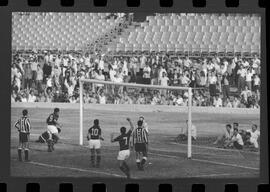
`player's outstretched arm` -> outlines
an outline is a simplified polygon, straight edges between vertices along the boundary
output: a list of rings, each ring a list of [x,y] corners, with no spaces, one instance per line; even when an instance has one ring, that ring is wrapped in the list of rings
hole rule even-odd
[[[111,133],[111,142],[115,142],[113,137],[113,133]]]
[[[134,128],[134,126],[130,118],[127,118],[127,120],[129,123],[131,128],[130,129],[132,132]]]

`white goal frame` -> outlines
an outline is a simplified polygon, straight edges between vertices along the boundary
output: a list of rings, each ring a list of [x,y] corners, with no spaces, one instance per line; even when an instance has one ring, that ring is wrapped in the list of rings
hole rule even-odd
[[[144,88],[167,89],[165,90],[187,90],[188,92],[188,136],[187,153],[187,157],[191,159],[191,151],[192,141],[191,137],[192,117],[192,88],[188,87],[165,86],[155,85],[138,84],[132,83],[118,83],[107,81],[103,81],[91,79],[80,79],[79,82],[79,90],[80,100],[79,98],[80,104],[80,121],[79,144],[83,146],[83,84],[86,83],[91,83],[109,85],[115,85],[131,87]]]

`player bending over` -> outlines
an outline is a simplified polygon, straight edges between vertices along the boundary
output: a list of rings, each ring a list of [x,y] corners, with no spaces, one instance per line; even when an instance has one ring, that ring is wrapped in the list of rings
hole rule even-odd
[[[148,135],[146,129],[143,128],[143,121],[139,120],[137,123],[138,127],[134,130],[133,135],[133,143],[135,147],[136,157],[136,163],[139,170],[144,170],[144,164],[146,163],[147,157],[147,151],[148,139]],[[140,160],[140,156],[142,156],[142,160]]]
[[[100,152],[101,144],[100,140],[104,140],[101,136],[101,129],[99,125],[99,120],[97,119],[94,120],[94,125],[88,130],[87,139],[89,142],[89,146],[91,153],[91,163],[92,167],[100,167],[101,155],[101,150]]]
[[[55,108],[53,113],[49,115],[49,116],[46,121],[47,123],[47,130],[49,137],[47,141],[48,147],[48,152],[52,152],[54,149],[54,143],[53,138],[52,140],[53,134],[56,138],[57,141],[59,139],[58,134],[59,133],[61,132],[61,126],[58,122],[59,114],[60,110],[59,108]]]
[[[22,155],[21,153],[23,149],[24,151],[25,157],[25,161],[28,162],[29,160],[29,144],[28,144],[30,132],[31,127],[29,118],[28,117],[28,112],[25,108],[22,112],[23,116],[15,123],[14,127],[17,128],[17,129],[19,133],[19,138],[18,155],[19,161],[22,161]]]
[[[130,151],[129,144],[131,134],[134,128],[134,127],[129,117],[127,120],[130,124],[130,128],[128,132],[126,132],[126,128],[125,127],[121,127],[120,129],[120,133],[121,133],[118,137],[114,138],[113,137],[113,132],[111,135],[111,142],[116,142],[118,141],[120,146],[120,150],[118,154],[117,160],[119,161],[119,165],[120,169],[127,177],[128,178],[130,178],[130,171],[129,167],[126,162],[130,155]]]

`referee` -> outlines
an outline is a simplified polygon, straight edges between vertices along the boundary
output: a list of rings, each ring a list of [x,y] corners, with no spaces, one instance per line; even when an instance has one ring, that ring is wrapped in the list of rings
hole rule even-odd
[[[14,127],[17,128],[17,129],[19,133],[19,140],[18,153],[19,161],[22,161],[22,150],[24,150],[25,157],[25,161],[28,162],[29,160],[29,144],[28,144],[30,132],[31,127],[29,118],[28,117],[28,112],[25,108],[22,112],[23,116],[15,123]]]

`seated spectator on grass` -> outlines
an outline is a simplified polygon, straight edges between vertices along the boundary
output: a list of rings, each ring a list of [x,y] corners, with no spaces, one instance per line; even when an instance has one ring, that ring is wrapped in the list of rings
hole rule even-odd
[[[222,147],[227,145],[230,141],[233,135],[233,131],[234,132],[232,127],[231,124],[226,124],[226,125],[225,129],[221,129],[223,130],[223,133],[219,136],[218,137],[214,143],[213,144],[218,146],[222,146]]]
[[[251,129],[249,129],[248,128],[247,133],[251,134],[250,135],[249,143],[253,146],[251,147],[257,148],[259,147],[258,140],[259,142],[260,135],[260,131],[258,129],[256,124],[253,124]]]
[[[242,150],[244,145],[244,143],[242,137],[239,133],[237,128],[234,128],[233,136],[232,136],[231,140],[227,143],[226,143],[224,147],[227,148],[234,148],[240,150]]]

